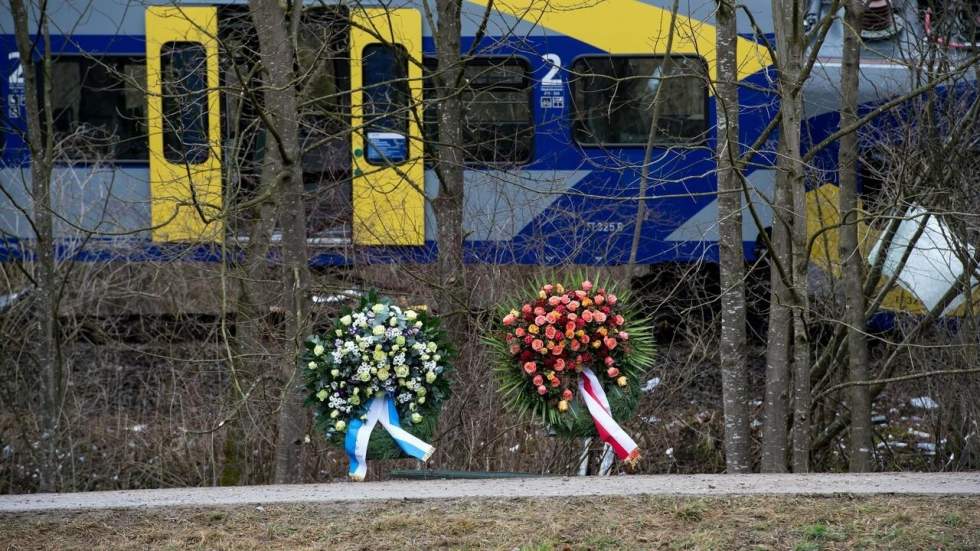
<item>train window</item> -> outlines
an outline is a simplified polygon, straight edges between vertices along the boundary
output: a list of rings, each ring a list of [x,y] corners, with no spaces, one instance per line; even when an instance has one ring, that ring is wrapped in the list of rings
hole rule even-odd
[[[577,142],[583,145],[632,146],[645,146],[648,140],[658,88],[664,87],[659,96],[660,106],[654,143],[661,144],[689,144],[703,141],[707,132],[707,92],[704,62],[698,57],[678,56],[670,58],[669,75],[663,76],[664,57],[591,56],[577,59],[573,65],[572,93],[575,110],[574,135]]]
[[[146,118],[146,79],[145,60],[141,58],[74,56],[61,56],[53,59],[51,65],[51,96],[50,100],[57,153],[62,158],[78,161],[146,161],[148,157]]]
[[[202,44],[189,42],[167,42],[161,48],[162,95],[164,154],[167,161],[178,164],[197,164],[205,162],[210,157],[209,127],[207,52]]]
[[[522,163],[530,160],[534,141],[534,124],[531,106],[532,92],[529,68],[525,61],[517,58],[476,58],[467,62],[464,71],[464,88],[462,94],[464,116],[463,137],[465,160],[469,163]],[[427,141],[438,142],[438,108],[439,100],[435,95],[437,91],[431,75],[436,69],[435,64],[430,62],[426,64],[429,76],[426,88],[432,101],[428,101],[425,116]]]
[[[379,44],[372,44],[365,47],[362,53],[363,102],[365,157],[369,163],[381,165],[400,164],[408,159],[408,119],[411,97],[407,78],[408,64],[407,54],[402,47]]]

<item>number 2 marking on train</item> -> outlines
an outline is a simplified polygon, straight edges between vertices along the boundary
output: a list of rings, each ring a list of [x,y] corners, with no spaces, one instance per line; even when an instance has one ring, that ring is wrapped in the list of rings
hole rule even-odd
[[[542,85],[547,86],[562,86],[561,76],[557,76],[561,68],[561,58],[557,55],[552,53],[548,53],[541,56],[547,63],[551,65],[549,70],[542,80]]]
[[[20,59],[19,52],[10,52],[8,55],[8,60],[12,62],[17,62],[16,66],[11,73],[8,79],[9,86],[24,85],[23,71],[23,67],[19,62]]]

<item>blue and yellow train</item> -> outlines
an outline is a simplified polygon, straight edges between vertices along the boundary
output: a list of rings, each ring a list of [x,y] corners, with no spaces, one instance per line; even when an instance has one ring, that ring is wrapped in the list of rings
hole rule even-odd
[[[507,0],[464,0],[462,50],[466,54],[465,225],[467,258],[478,262],[612,265],[628,261],[636,224],[641,224],[636,260],[640,264],[715,260],[717,241],[714,149],[715,2],[684,4],[670,41],[670,3],[662,0]],[[247,160],[260,158],[264,140],[243,130],[247,109],[241,108],[241,72],[232,69],[249,39],[241,4],[53,0],[47,3],[51,41],[51,105],[58,142],[54,200],[62,252],[78,259],[143,258],[215,258],[217,242],[231,245],[243,239],[232,216],[217,216],[249,193]],[[408,0],[383,7],[364,4],[318,5],[323,33],[309,32],[309,42],[331,66],[315,77],[321,97],[337,115],[330,124],[308,123],[330,137],[318,140],[311,130],[302,163],[309,200],[311,263],[330,264],[382,261],[430,261],[435,255],[435,223],[430,203],[439,190],[435,174],[426,163],[425,137],[438,122],[425,73],[435,70],[435,44],[426,7]],[[0,19],[0,63],[5,63],[0,218],[4,257],[16,259],[32,237],[28,155],[26,151],[23,77],[8,11]],[[907,60],[929,42],[919,4],[910,0],[875,0],[866,11],[860,100],[871,107],[914,86]],[[748,0],[738,16],[741,142],[753,143],[778,110],[770,49],[773,28],[770,0]],[[837,129],[842,20],[834,20],[805,91],[806,140],[817,142]],[[747,171],[753,204],[763,226],[772,222],[775,134],[759,149]],[[747,258],[753,256],[759,225],[746,215],[743,236]],[[813,0],[806,11],[808,27],[827,15],[830,2]],[[184,96],[179,134],[170,120],[178,88]],[[833,183],[834,147],[816,160]],[[647,174],[646,216],[637,220],[642,175]],[[653,97],[662,86],[657,123],[651,139]]]

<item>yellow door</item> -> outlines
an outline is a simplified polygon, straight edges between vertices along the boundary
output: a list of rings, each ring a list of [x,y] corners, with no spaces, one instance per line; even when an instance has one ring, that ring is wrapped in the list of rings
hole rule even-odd
[[[162,242],[185,241],[219,241],[223,238],[220,138],[220,111],[217,32],[217,8],[204,6],[151,6],[146,9],[146,45],[150,188],[151,198],[152,240]]]
[[[414,9],[353,8],[351,15],[350,49],[351,61],[351,100],[353,179],[353,236],[355,244],[372,245],[424,245],[424,185],[423,146],[420,126],[422,91],[421,50],[421,14]]]

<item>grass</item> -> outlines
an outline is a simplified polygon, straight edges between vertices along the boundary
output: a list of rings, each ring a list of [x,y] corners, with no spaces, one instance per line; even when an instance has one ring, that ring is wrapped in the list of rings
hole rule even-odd
[[[194,508],[0,515],[0,548],[15,549],[326,549],[491,549],[539,551],[645,549],[682,550],[757,550],[831,551],[849,549],[980,550],[980,498],[882,497],[861,498],[841,497],[743,497],[721,498],[619,497],[371,502],[343,504]]]

